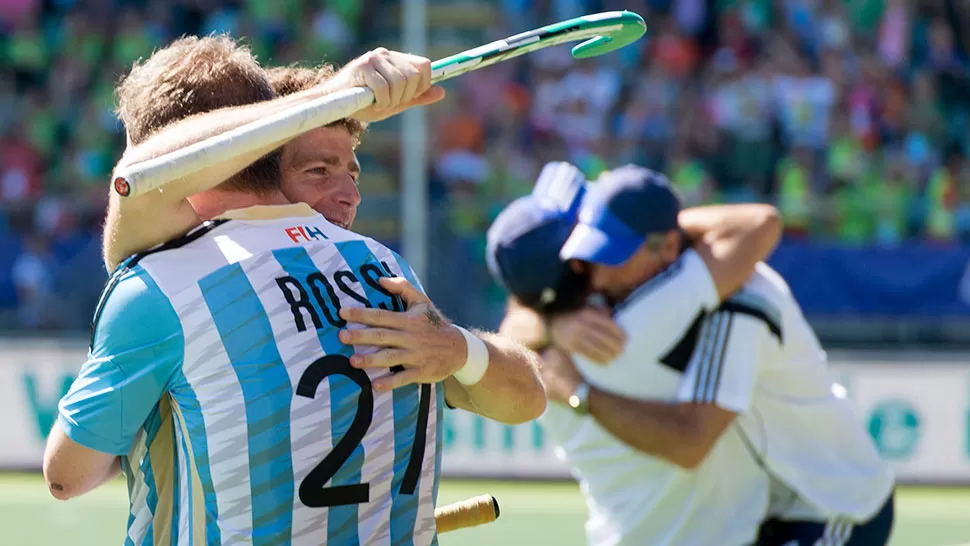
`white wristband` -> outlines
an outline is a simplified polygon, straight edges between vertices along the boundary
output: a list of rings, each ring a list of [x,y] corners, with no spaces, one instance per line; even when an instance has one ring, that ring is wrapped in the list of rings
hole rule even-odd
[[[489,355],[488,348],[484,341],[460,326],[453,325],[465,338],[467,349],[467,357],[464,366],[458,371],[453,374],[454,378],[463,385],[470,386],[478,383],[484,376],[489,366]]]

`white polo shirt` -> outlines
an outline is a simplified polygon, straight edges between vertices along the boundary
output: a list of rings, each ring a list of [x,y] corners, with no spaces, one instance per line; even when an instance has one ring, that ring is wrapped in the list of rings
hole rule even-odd
[[[826,355],[784,280],[766,264],[758,264],[756,272],[745,286],[705,320],[698,344],[677,396],[682,401],[714,402],[739,413],[737,425],[773,480],[772,514],[785,519],[827,520],[840,516],[859,523],[871,518],[885,502],[895,483],[891,472],[880,457],[852,403],[845,399],[828,369]]]
[[[707,267],[696,253],[688,250],[668,269],[641,287],[616,309],[616,319],[629,338],[622,356],[604,367],[574,355],[579,370],[592,386],[634,399],[708,402],[740,414],[698,468],[691,472],[631,448],[598,425],[591,416],[579,417],[566,408],[551,404],[542,420],[558,445],[557,454],[569,464],[586,497],[590,516],[585,528],[590,545],[743,545],[753,542],[762,519],[770,515],[786,519],[824,520],[841,517],[860,522],[874,515],[889,495],[895,481],[848,401],[836,395],[836,385],[827,367],[825,354],[783,279],[766,264],[758,264],[755,274],[741,291],[721,305]]]
[[[618,440],[589,416],[578,416],[562,406],[550,405],[542,421],[557,444],[557,454],[568,463],[586,498],[590,514],[586,526],[588,543],[595,546],[617,545],[686,546],[717,545],[740,546],[753,543],[768,507],[770,479],[747,448],[737,426],[731,425],[699,467],[691,471],[636,450]],[[678,396],[705,316],[719,306],[719,299],[712,279],[701,257],[689,249],[670,268],[646,283],[617,308],[616,319],[629,338],[622,356],[605,367],[574,356],[580,371],[593,386],[628,397],[647,400],[674,400]],[[729,400],[743,395],[734,395],[732,383],[722,383],[719,396]]]

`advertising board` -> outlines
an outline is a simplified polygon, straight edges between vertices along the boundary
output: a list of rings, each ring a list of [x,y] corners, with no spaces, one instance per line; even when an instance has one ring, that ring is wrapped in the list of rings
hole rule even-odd
[[[860,352],[846,353],[836,352],[829,355],[835,379],[843,385],[860,410],[864,423],[884,458],[888,460],[903,483],[970,483],[970,355],[921,353],[887,354]],[[39,469],[45,438],[57,415],[57,402],[70,385],[87,349],[84,341],[47,340],[0,341],[0,469]],[[540,479],[569,477],[568,469],[555,456],[554,449],[540,424],[535,422],[517,426],[505,426],[462,411],[447,411],[444,427],[443,474],[451,476]]]

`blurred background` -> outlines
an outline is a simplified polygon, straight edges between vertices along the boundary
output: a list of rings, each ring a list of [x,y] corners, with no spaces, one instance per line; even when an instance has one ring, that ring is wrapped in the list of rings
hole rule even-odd
[[[593,179],[605,169],[632,162],[667,172],[688,205],[756,201],[776,203],[784,216],[786,239],[770,261],[784,275],[827,347],[836,373],[858,404],[869,430],[903,482],[939,485],[970,484],[970,182],[970,0],[425,0],[418,9],[427,55],[433,59],[531,28],[588,13],[626,8],[645,16],[648,37],[615,53],[582,62],[570,59],[568,46],[546,50],[451,80],[446,101],[427,110],[424,135],[394,119],[372,126],[360,147],[362,204],[355,229],[399,249],[409,221],[427,228],[416,257],[433,300],[456,322],[494,329],[504,310],[505,293],[489,279],[484,262],[484,232],[502,206],[527,192],[544,161],[568,159]],[[124,146],[124,134],[113,112],[113,86],[133,62],[180,35],[224,32],[246,39],[264,65],[346,61],[376,45],[403,49],[405,5],[392,0],[0,0],[0,407],[3,411],[0,469],[35,469],[59,398],[82,360],[91,316],[106,277],[98,252],[110,171]],[[567,478],[536,424],[504,428],[454,411],[447,416],[445,464],[449,475],[500,478]],[[44,513],[23,498],[48,506],[36,476],[0,479],[0,509],[0,528],[51,517],[51,534],[65,527],[88,529],[95,545],[122,535],[125,499],[123,488]],[[577,544],[585,510],[574,486],[449,482],[443,496],[498,487],[529,516],[517,525],[515,511],[503,510],[517,531],[457,532],[450,544],[521,538],[544,524],[564,534],[556,544]],[[898,544],[926,545],[970,541],[970,494],[965,489],[910,489],[899,505],[904,522]],[[410,217],[402,202],[402,158],[409,138],[427,144],[427,217]],[[34,527],[9,544],[47,544]]]

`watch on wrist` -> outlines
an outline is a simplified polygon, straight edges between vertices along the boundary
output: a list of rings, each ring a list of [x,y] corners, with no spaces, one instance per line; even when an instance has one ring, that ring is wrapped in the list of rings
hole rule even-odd
[[[585,415],[589,413],[589,403],[590,385],[584,382],[579,384],[567,400],[569,406],[577,415]]]

